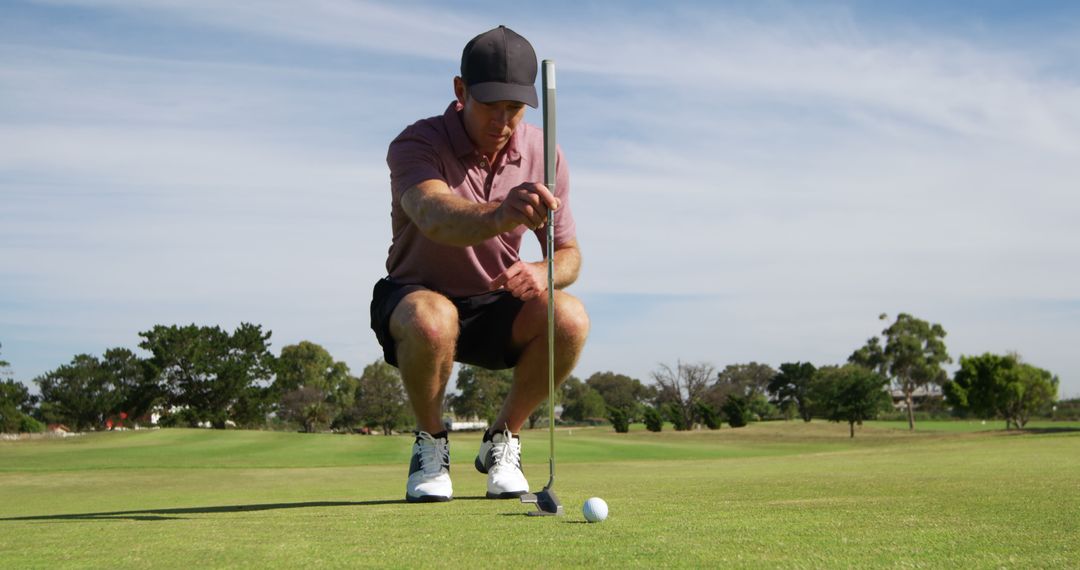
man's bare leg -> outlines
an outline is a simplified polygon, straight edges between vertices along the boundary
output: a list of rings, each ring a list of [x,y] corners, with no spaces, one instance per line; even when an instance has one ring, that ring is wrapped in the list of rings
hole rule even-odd
[[[525,423],[530,415],[548,396],[547,296],[525,303],[515,320],[512,333],[514,346],[522,351],[514,371],[513,385],[491,430],[496,431],[507,429],[516,434]],[[583,305],[575,296],[557,290],[555,317],[555,375],[556,385],[561,384],[569,375],[581,354],[590,326],[588,316]]]
[[[416,291],[406,296],[393,311],[390,321],[390,331],[396,344],[398,366],[416,418],[418,429],[433,434],[444,431],[442,416],[442,406],[447,384],[451,374],[459,328],[457,309],[446,297],[432,291]]]

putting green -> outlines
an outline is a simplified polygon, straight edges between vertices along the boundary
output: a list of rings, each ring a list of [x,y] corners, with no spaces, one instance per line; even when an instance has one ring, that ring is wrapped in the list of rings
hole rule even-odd
[[[569,514],[560,518],[528,518],[519,502],[483,500],[484,478],[470,467],[479,436],[455,433],[451,443],[456,500],[443,504],[406,504],[402,501],[410,438],[230,431],[170,430],[95,434],[63,440],[0,443],[0,568],[260,566],[410,567],[658,567],[1070,567],[1080,556],[1080,425],[1059,423],[1026,433],[925,431],[910,433],[891,424],[863,426],[854,440],[848,438],[846,424],[758,423],[739,430],[615,434],[608,428],[558,430],[558,492]],[[526,472],[537,488],[546,481],[547,431],[524,433]],[[612,508],[608,521],[586,525],[580,509],[587,497],[602,496]]]

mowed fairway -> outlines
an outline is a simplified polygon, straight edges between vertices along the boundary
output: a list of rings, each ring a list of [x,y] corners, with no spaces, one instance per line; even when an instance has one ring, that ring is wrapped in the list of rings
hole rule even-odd
[[[1076,568],[1080,555],[1080,426],[1071,423],[1025,433],[897,430],[895,424],[865,425],[851,441],[846,424],[761,423],[737,430],[648,433],[639,428],[622,436],[606,428],[559,430],[557,437],[557,490],[568,512],[563,518],[525,517],[526,507],[515,501],[484,500],[485,479],[472,468],[478,434],[452,435],[454,502],[413,506],[402,501],[411,438],[232,431],[170,430],[94,434],[66,440],[0,443],[0,568],[125,567],[405,567],[409,568],[624,567],[945,567]],[[546,481],[547,431],[523,433],[527,474],[536,489]],[[579,509],[588,496],[602,496],[611,506],[610,518],[602,524],[586,524]]]

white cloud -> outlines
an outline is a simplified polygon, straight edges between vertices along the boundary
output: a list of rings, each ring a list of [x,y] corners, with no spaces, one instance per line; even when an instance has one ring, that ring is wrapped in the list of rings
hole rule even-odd
[[[954,345],[966,352],[1018,348],[1080,389],[1080,364],[1063,343],[1080,333],[1077,323],[1031,307],[1077,298],[1080,202],[1072,182],[1080,178],[1080,82],[1060,65],[1078,50],[1075,39],[1035,38],[1021,47],[916,30],[894,33],[838,11],[749,15],[730,9],[676,7],[662,19],[589,4],[580,10],[528,8],[514,27],[560,64],[560,137],[574,171],[574,202],[587,264],[576,290],[587,297],[617,294],[673,295],[614,328],[599,320],[581,372],[624,367],[642,376],[658,361],[837,360],[880,328],[876,313],[904,311],[944,324]],[[20,274],[38,278],[37,293],[88,305],[124,297],[135,307],[124,319],[259,319],[286,335],[307,335],[342,350],[355,368],[377,355],[364,315],[369,284],[380,272],[389,237],[384,145],[407,122],[442,111],[459,51],[482,12],[423,5],[328,0],[312,3],[109,0],[49,2],[111,10],[160,25],[176,19],[197,32],[217,31],[348,53],[336,62],[274,64],[236,47],[227,62],[189,61],[124,52],[123,43],[95,42],[94,52],[30,46],[0,50],[0,169],[3,192],[19,192],[1,208],[5,256]],[[420,62],[446,67],[447,77],[427,78],[412,70]],[[155,288],[131,286],[152,265]],[[27,311],[18,323],[64,321]]]

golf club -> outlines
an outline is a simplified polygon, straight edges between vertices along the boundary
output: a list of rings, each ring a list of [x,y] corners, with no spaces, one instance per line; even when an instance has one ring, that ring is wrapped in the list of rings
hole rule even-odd
[[[554,261],[553,263],[555,212],[549,211],[546,236],[546,254],[548,277],[548,310],[547,314],[548,340],[548,372],[549,396],[548,400],[549,422],[549,481],[540,493],[521,495],[521,502],[527,504],[535,504],[538,510],[528,512],[529,516],[564,515],[563,507],[553,489],[555,473],[554,393],[555,389],[554,354]],[[542,67],[544,158],[545,162],[545,184],[551,193],[555,193],[557,151],[556,146],[555,119],[555,80],[554,61],[543,59]]]

